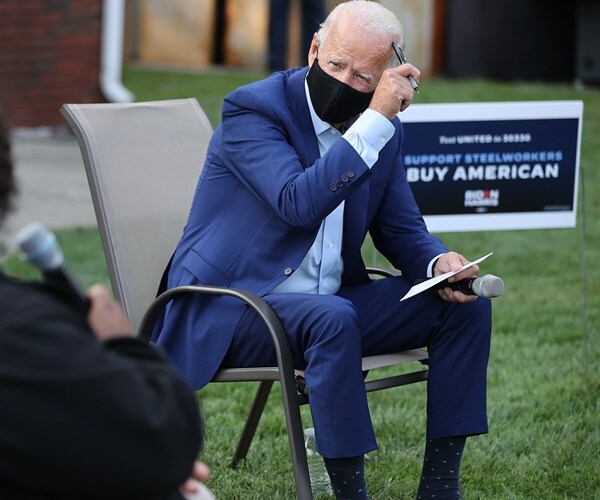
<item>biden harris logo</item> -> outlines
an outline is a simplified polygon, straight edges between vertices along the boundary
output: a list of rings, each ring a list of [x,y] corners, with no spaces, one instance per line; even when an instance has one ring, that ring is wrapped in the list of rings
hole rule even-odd
[[[500,189],[483,189],[481,190],[465,190],[464,197],[464,206],[468,208],[475,208],[475,212],[485,212],[490,207],[498,207],[500,200]]]

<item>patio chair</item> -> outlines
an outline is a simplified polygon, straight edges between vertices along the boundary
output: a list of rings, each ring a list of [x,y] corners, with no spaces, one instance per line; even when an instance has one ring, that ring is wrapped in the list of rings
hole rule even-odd
[[[211,382],[259,382],[258,389],[231,463],[234,468],[247,454],[274,381],[280,382],[297,496],[301,500],[312,498],[303,434],[300,405],[308,403],[308,397],[296,388],[303,372],[294,370],[291,351],[281,324],[272,309],[259,297],[243,290],[208,286],[181,287],[169,290],[155,299],[155,294],[164,269],[180,237],[188,215],[194,190],[201,171],[212,128],[197,100],[190,98],[161,101],[120,104],[64,104],[60,111],[77,138],[80,146],[114,295],[121,304],[128,318],[141,336],[148,338],[154,321],[161,307],[178,295],[191,293],[228,295],[245,302],[262,318],[273,340],[277,356],[277,365],[258,368],[230,368],[220,370]],[[380,390],[425,380],[427,376],[427,352],[417,349],[388,355],[363,358],[363,369],[370,374],[365,382],[367,391]],[[377,368],[415,361],[415,371],[370,380],[372,372]],[[370,269],[373,274],[385,275],[389,271],[382,269]]]

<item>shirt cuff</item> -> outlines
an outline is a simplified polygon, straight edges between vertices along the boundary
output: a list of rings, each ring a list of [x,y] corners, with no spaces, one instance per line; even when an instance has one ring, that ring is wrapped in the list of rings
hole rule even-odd
[[[434,265],[438,258],[442,256],[444,254],[442,253],[433,258],[430,262],[427,269],[427,277],[429,278],[433,277],[433,269]]]
[[[344,133],[343,137],[357,152],[365,162],[370,169],[378,159],[378,154],[392,137],[394,136],[395,128],[391,121],[381,114],[371,109],[366,109],[349,129]]]

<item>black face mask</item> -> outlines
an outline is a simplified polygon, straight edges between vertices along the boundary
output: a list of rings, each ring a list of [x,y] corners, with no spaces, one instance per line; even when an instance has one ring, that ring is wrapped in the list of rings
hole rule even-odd
[[[309,92],[314,109],[318,117],[325,122],[332,124],[338,124],[343,123],[363,112],[369,105],[374,92],[365,93],[354,89],[348,85],[327,74],[319,65],[316,57],[307,75],[307,81]]]

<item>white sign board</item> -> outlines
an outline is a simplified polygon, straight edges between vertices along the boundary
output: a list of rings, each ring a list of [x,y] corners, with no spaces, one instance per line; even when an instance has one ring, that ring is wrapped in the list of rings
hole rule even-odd
[[[398,115],[404,126],[404,140],[402,154],[408,180],[430,231],[441,232],[576,227],[577,193],[583,106],[582,101],[537,101],[532,102],[457,103],[449,104],[414,104]]]

